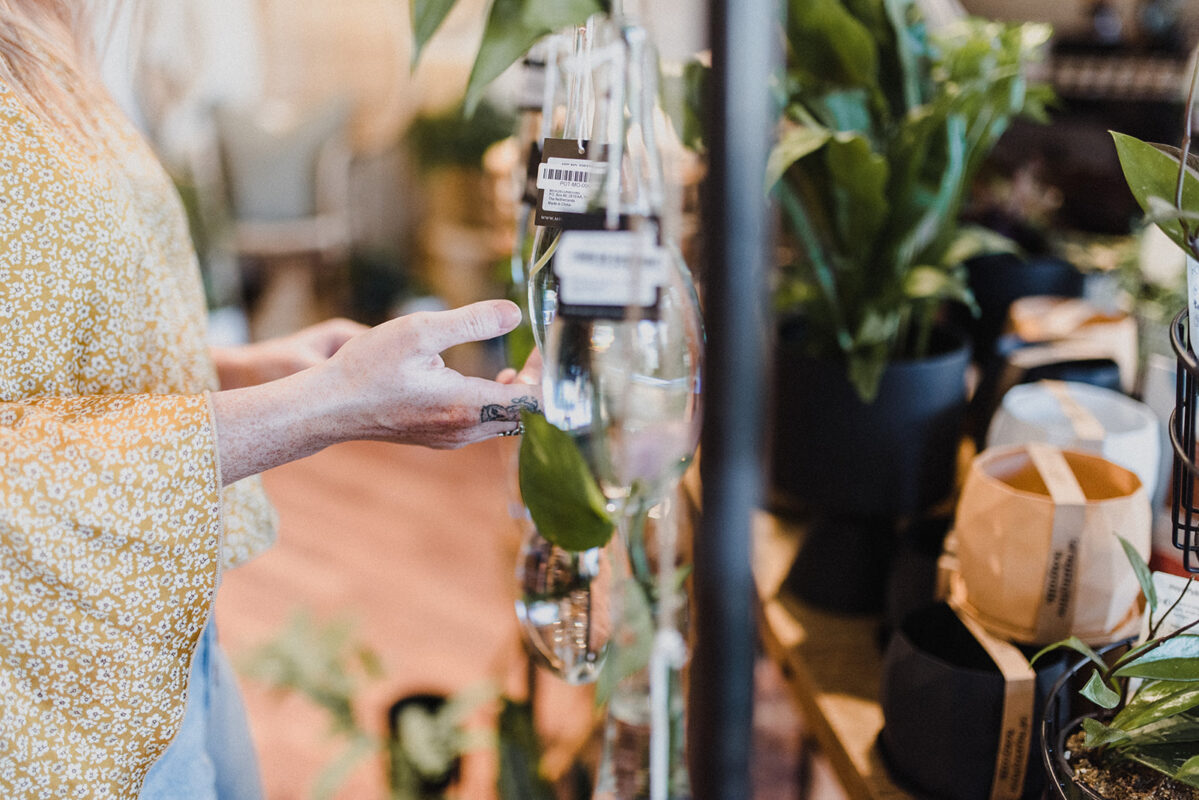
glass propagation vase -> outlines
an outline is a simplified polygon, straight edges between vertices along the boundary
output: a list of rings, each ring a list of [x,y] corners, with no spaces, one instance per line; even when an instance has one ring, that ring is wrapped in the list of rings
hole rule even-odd
[[[516,575],[520,593],[516,601],[516,612],[527,650],[535,662],[570,684],[586,684],[595,680],[604,661],[612,631],[611,606],[612,574],[610,545],[582,551],[570,551],[553,544],[540,535],[531,521],[527,521],[518,559]]]

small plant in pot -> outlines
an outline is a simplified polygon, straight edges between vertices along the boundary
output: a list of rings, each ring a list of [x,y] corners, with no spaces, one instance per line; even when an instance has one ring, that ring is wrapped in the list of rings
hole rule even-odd
[[[1138,643],[1100,653],[1074,637],[1052,645],[1033,658],[1064,647],[1076,651],[1085,658],[1052,689],[1043,717],[1042,754],[1053,798],[1113,800],[1136,800],[1140,798],[1199,798],[1199,634],[1199,618],[1167,627],[1194,581],[1188,581],[1175,599],[1161,603],[1150,570],[1132,545],[1120,539],[1150,608],[1148,634]]]
[[[973,176],[1011,120],[1019,114],[1043,116],[1047,90],[1029,83],[1025,69],[1049,38],[1046,26],[992,22],[966,17],[932,28],[915,0],[791,0],[785,25],[786,71],[778,86],[784,106],[779,136],[768,164],[768,179],[778,200],[789,258],[779,268],[774,295],[780,320],[772,417],[772,488],[777,505],[804,507],[830,523],[836,551],[849,552],[846,531],[861,530],[864,553],[877,554],[896,518],[921,513],[951,493],[966,401],[965,374],[970,352],[963,337],[941,325],[948,304],[973,305],[962,262],[988,240],[960,224],[957,216]],[[801,595],[820,603],[834,586],[803,591],[821,573],[844,578],[845,570],[821,562],[794,583]],[[879,563],[875,556],[864,561],[850,554],[849,563]],[[813,522],[806,541],[812,542],[820,525]],[[863,598],[856,588],[845,596]]]

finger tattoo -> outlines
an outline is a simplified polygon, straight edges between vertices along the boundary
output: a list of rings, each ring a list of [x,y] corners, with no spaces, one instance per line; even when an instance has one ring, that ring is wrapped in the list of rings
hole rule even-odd
[[[491,404],[484,405],[481,410],[480,422],[519,422],[521,410],[525,410],[535,413],[540,413],[540,406],[538,400],[531,396],[523,396],[516,399],[509,405]]]

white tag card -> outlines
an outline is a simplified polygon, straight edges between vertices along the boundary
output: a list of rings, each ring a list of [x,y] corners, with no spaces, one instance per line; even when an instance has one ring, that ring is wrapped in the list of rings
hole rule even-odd
[[[660,288],[665,284],[668,254],[664,248],[655,244],[652,236],[637,231],[581,231],[569,230],[562,232],[553,266],[559,281],[559,302],[566,306],[620,309],[633,305],[648,309],[656,305]]]

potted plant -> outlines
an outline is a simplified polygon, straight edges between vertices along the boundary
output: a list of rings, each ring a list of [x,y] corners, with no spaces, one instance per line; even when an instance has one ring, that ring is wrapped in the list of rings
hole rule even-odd
[[[1045,648],[1032,661],[1055,649],[1068,648],[1085,656],[1076,667],[1061,678],[1051,691],[1042,719],[1042,757],[1053,797],[1071,800],[1082,798],[1133,800],[1137,798],[1199,798],[1199,662],[1199,618],[1166,627],[1194,580],[1187,581],[1175,599],[1160,598],[1150,570],[1134,547],[1120,539],[1147,601],[1149,612],[1148,634],[1135,646],[1113,648],[1101,654],[1073,637]]]
[[[779,86],[784,105],[778,140],[766,170],[780,207],[789,256],[780,267],[774,295],[780,322],[775,361],[771,467],[775,501],[815,511],[793,584],[802,597],[841,609],[839,595],[856,606],[842,610],[869,610],[880,598],[881,576],[861,568],[884,566],[894,520],[924,511],[951,493],[966,401],[965,372],[971,354],[964,338],[943,324],[947,304],[973,305],[962,262],[987,240],[958,222],[958,213],[972,178],[1013,116],[1043,116],[1046,91],[1029,83],[1025,69],[1048,39],[1048,28],[962,18],[932,30],[916,0],[791,0],[785,28],[786,72]],[[855,573],[865,579],[849,587],[844,578]],[[830,564],[826,555],[842,555],[845,564]]]

